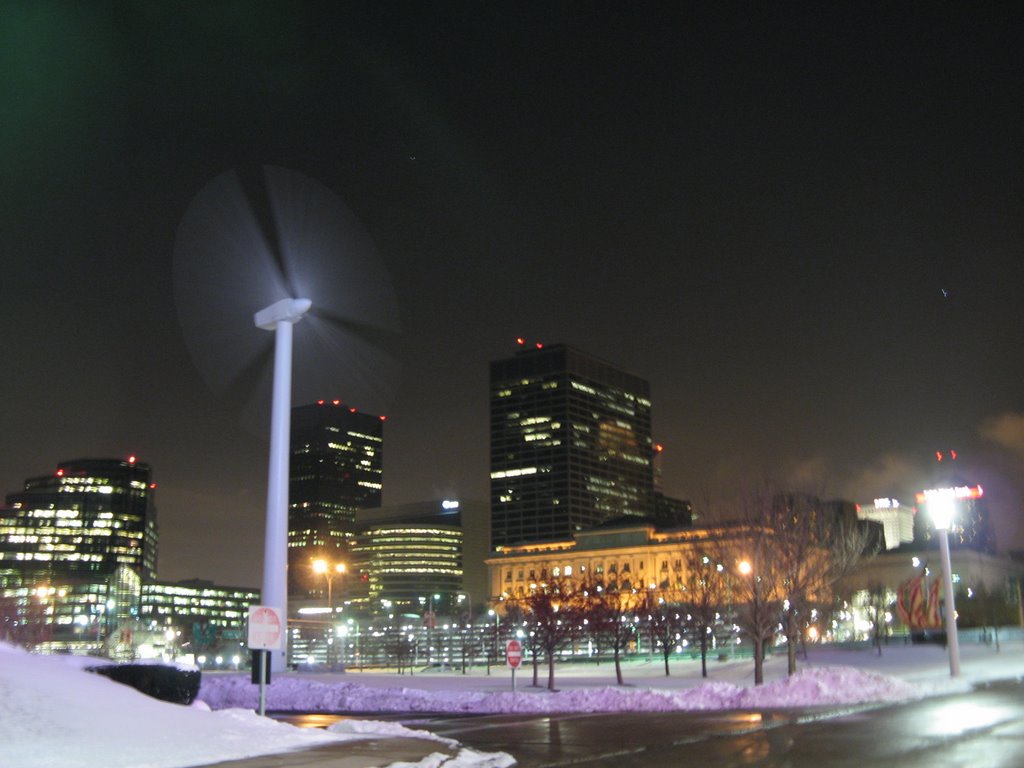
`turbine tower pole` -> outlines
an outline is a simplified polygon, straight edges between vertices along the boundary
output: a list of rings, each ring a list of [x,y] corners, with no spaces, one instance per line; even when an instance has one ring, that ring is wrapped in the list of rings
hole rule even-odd
[[[258,328],[275,332],[275,345],[266,521],[263,577],[261,604],[279,609],[283,620],[287,622],[287,556],[290,428],[293,326],[312,306],[309,299],[284,299],[256,313],[253,320]],[[271,671],[281,672],[286,668],[287,638],[284,647],[271,653]]]

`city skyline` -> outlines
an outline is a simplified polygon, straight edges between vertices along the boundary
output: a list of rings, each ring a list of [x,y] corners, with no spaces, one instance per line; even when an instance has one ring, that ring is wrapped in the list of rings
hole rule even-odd
[[[652,438],[666,447],[661,459],[665,495],[719,506],[762,477],[812,484],[825,495],[864,502],[883,495],[906,500],[932,480],[935,452],[956,449],[964,476],[985,488],[1001,548],[1024,540],[1024,309],[1015,292],[1024,279],[1020,217],[1024,75],[1017,51],[1023,12],[991,3],[952,8],[769,7],[596,9],[568,4],[508,6],[390,4],[382,8],[262,7],[96,9],[43,3],[0,8],[6,118],[0,129],[5,328],[0,478],[5,494],[74,456],[138,457],[153,467],[161,529],[160,578],[210,578],[222,584],[260,584],[266,489],[266,439],[242,425],[243,392],[211,393],[189,356],[173,303],[172,260],[177,229],[196,194],[222,172],[277,164],[314,178],[342,198],[370,234],[394,285],[403,331],[396,351],[403,370],[384,428],[383,504],[488,496],[488,364],[514,352],[514,338],[573,345],[651,382]]]

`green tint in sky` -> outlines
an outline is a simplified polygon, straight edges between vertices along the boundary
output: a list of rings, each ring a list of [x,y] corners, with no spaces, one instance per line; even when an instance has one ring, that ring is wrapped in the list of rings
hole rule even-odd
[[[62,178],[74,156],[77,163],[95,153],[116,111],[116,84],[120,78],[115,29],[99,14],[91,13],[87,4],[7,3],[0,9],[0,99],[5,115],[0,122],[3,172],[28,183],[31,179],[44,184],[48,177]]]

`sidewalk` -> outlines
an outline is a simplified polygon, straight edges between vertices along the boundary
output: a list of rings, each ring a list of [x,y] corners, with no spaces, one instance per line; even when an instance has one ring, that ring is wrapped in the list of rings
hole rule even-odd
[[[383,768],[397,762],[416,764],[435,753],[453,758],[456,753],[441,743],[433,740],[412,738],[379,738],[375,739],[357,739],[324,745],[314,748],[266,755],[205,765],[197,768]]]

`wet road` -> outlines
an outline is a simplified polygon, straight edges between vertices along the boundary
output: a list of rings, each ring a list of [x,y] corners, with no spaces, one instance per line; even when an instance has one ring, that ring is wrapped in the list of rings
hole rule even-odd
[[[944,696],[906,704],[845,711],[813,710],[754,712],[570,714],[545,716],[511,715],[403,720],[409,727],[421,727],[485,752],[505,751],[515,756],[522,768],[589,765],[622,768],[670,766],[813,768],[852,766],[899,766],[903,768],[945,768],[957,765],[978,768],[1021,768],[1024,764],[1024,684],[1020,680],[981,686],[969,693]]]

